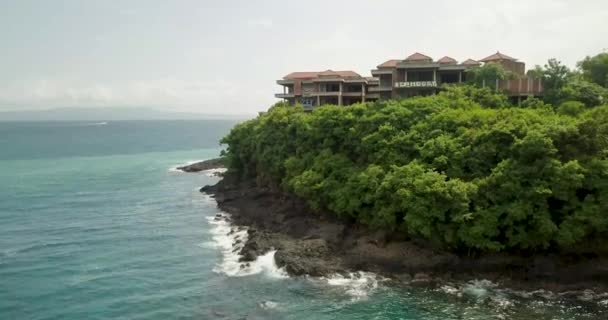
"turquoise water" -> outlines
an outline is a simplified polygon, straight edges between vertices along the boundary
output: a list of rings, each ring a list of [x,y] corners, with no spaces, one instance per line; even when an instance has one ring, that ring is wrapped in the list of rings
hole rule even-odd
[[[575,294],[572,300],[546,292],[515,292],[499,288],[486,281],[449,285],[438,289],[390,288],[386,281],[370,274],[362,274],[352,279],[336,277],[328,279],[289,278],[273,264],[271,253],[244,270],[235,261],[231,248],[232,238],[226,235],[231,226],[212,220],[218,211],[213,200],[200,194],[197,189],[218,179],[207,173],[187,174],[172,170],[177,164],[218,156],[220,148],[216,141],[234,125],[233,121],[128,121],[103,123],[68,122],[28,123],[0,123],[0,319],[604,319],[608,318],[608,296],[589,292]]]

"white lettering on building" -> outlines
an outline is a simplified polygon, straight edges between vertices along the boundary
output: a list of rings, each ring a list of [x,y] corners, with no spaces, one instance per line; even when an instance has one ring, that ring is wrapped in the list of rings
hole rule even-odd
[[[396,82],[395,85],[396,88],[403,88],[422,87],[437,87],[437,85],[436,81],[409,81],[407,82]]]

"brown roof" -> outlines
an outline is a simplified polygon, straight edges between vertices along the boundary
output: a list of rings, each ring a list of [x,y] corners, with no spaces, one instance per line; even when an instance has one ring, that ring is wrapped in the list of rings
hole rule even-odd
[[[318,74],[318,72],[293,72],[283,77],[283,79],[288,80],[305,79],[309,79],[316,78]]]
[[[341,71],[325,70],[320,72],[293,72],[283,77],[283,79],[288,80],[306,80],[315,79],[321,77],[328,77],[351,78],[362,78],[359,74],[353,71],[349,70]]]
[[[468,59],[466,60],[461,64],[466,65],[477,65],[481,64],[477,61],[472,59]]]
[[[432,61],[432,58],[423,54],[419,53],[420,52],[416,52],[408,57],[404,60],[411,61],[430,60]]]
[[[391,68],[396,67],[397,63],[401,60],[395,59],[390,59],[392,60],[388,60],[381,64],[376,67],[378,68]]]
[[[349,70],[341,71],[334,71],[329,69],[318,73],[319,78],[320,77],[330,77],[351,78],[361,78],[361,76],[357,73],[353,71]]]
[[[496,53],[489,56],[479,61],[484,62],[486,62],[500,60],[509,60],[514,61],[518,60],[514,58],[501,53],[498,50]]]
[[[457,62],[456,60],[448,56],[445,56],[443,57],[437,61],[438,63],[443,64],[456,64]]]

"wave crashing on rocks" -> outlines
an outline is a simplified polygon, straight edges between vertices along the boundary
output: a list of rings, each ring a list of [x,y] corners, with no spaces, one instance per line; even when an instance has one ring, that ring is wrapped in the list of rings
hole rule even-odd
[[[263,274],[273,278],[288,278],[287,272],[276,265],[274,258],[276,251],[272,250],[263,255],[257,257],[254,261],[248,262],[244,262],[240,261],[242,257],[241,252],[248,238],[247,228],[234,226],[230,222],[230,215],[223,213],[212,217],[208,217],[208,221],[212,227],[211,230],[213,241],[213,245],[221,251],[222,255],[222,260],[212,271],[234,277],[247,276],[257,274]]]

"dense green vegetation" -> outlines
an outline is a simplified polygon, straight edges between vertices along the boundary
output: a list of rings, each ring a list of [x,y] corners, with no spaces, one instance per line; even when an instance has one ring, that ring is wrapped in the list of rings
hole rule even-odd
[[[551,87],[560,103],[530,99],[520,106],[509,105],[507,98],[486,88],[467,86],[448,87],[436,96],[358,104],[346,107],[324,106],[307,113],[301,108],[277,104],[255,119],[239,124],[221,141],[227,145],[226,154],[230,170],[257,179],[259,184],[270,185],[294,193],[308,201],[313,209],[327,211],[349,220],[413,238],[425,239],[439,247],[462,252],[564,250],[583,246],[602,251],[608,236],[608,105],[600,106],[603,98],[580,99],[580,83],[602,86],[581,76],[568,76],[559,81],[547,75],[553,70],[537,68],[545,83],[556,81],[562,83]]]

